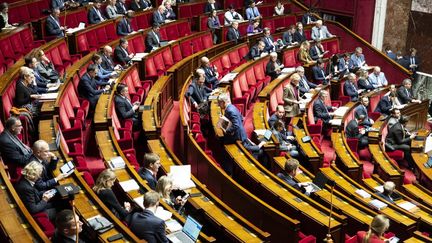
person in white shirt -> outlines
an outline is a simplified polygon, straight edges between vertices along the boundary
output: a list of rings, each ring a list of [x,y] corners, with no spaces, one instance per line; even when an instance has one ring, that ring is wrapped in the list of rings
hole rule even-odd
[[[371,74],[369,74],[369,78],[368,78],[373,87],[376,88],[377,88],[389,85],[388,84],[388,82],[385,76],[385,75],[381,70],[379,66],[376,66]]]
[[[333,37],[335,35],[333,35],[328,31],[327,27],[323,25],[322,20],[317,20],[316,23],[316,25],[312,28],[311,37],[313,40],[320,39],[320,40]]]
[[[282,3],[280,2],[282,1],[278,1],[275,7],[274,8],[274,16],[279,16],[284,15],[284,7]]]
[[[224,18],[224,25],[229,26],[231,25],[234,20],[241,21],[243,21],[244,20],[242,16],[238,13],[237,13],[232,5],[230,5],[229,8],[229,10],[225,13]]]

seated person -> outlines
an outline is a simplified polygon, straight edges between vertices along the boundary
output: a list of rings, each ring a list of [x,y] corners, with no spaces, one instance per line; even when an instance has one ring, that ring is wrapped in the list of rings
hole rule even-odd
[[[357,87],[356,87],[355,83],[356,79],[356,75],[353,73],[349,73],[347,77],[347,79],[344,83],[344,94],[347,96],[349,96],[351,101],[357,101],[359,96]]]
[[[400,116],[401,118],[401,113],[399,109],[395,108],[391,110],[390,117],[388,119],[388,123],[387,121],[388,126],[388,130],[389,129],[394,125],[399,122]]]
[[[389,240],[384,238],[384,234],[388,229],[390,225],[390,223],[389,219],[385,216],[381,214],[374,216],[368,232],[362,231],[357,232],[357,242],[379,243],[382,243],[389,242]]]
[[[101,0],[95,0],[92,9],[91,7],[88,13],[88,23],[91,24],[96,24],[101,22],[105,20],[100,9],[101,7]]]
[[[205,76],[203,75],[199,75],[198,77],[194,78],[194,79],[190,85],[187,92],[186,93],[186,97],[189,97],[192,104],[197,110],[200,110],[200,107],[205,105],[206,104],[203,104],[208,102],[208,98],[212,90],[206,86],[204,85],[205,81]]]
[[[393,198],[392,199],[392,195],[395,189],[395,183],[391,181],[386,181],[383,186],[383,192],[377,193],[377,195],[381,197],[387,201],[387,202],[391,204],[395,204],[395,202]]]
[[[218,74],[216,66],[211,67],[209,59],[206,57],[202,57],[201,60],[201,64],[200,69],[204,71],[205,80],[205,84],[209,87],[211,87],[214,89],[218,84],[219,72]]]
[[[310,43],[307,41],[305,41],[301,43],[298,54],[298,58],[299,62],[303,63],[304,64],[314,64],[315,62],[311,57],[309,53],[310,47]]]
[[[82,230],[83,222],[81,222],[78,215],[74,214],[72,210],[68,209],[65,209],[57,213],[55,222],[56,228],[54,236],[51,240],[53,243],[57,243],[76,242],[76,238],[77,233],[79,234]],[[83,240],[81,235],[79,235],[79,239],[78,243],[84,243],[87,242]]]
[[[124,38],[120,38],[119,44],[116,48],[115,46],[114,55],[115,59],[122,65],[129,65],[131,62],[134,55],[133,53],[129,53],[128,49],[128,41]]]
[[[50,3],[51,8],[57,8],[62,11],[65,10],[65,1],[63,0],[51,0],[51,5]]]
[[[325,65],[324,61],[322,59],[318,59],[316,62],[316,66],[315,64],[312,68],[314,79],[317,82],[321,84],[325,85],[329,83],[331,78],[332,78],[332,75],[330,74],[327,75],[324,69],[324,65]]]
[[[351,72],[355,72],[360,68],[364,66],[367,66],[366,63],[364,55],[362,53],[362,48],[360,47],[358,47],[354,50],[356,51],[351,55],[349,62],[349,71]]]
[[[285,110],[283,106],[282,105],[278,105],[276,108],[276,111],[270,117],[268,121],[268,122],[270,129],[274,129],[274,125],[276,121],[280,121],[284,123],[285,125]],[[294,141],[295,139],[293,136],[291,131],[288,131],[286,127],[283,127],[283,129],[281,132],[283,135],[287,137],[290,141]]]
[[[128,9],[125,3],[125,0],[117,0],[115,6],[116,6],[116,10],[117,14],[122,15],[123,13],[123,15],[127,13]]]
[[[146,52],[150,52],[154,50],[155,50],[161,46],[160,28],[160,25],[155,23],[152,27],[152,30],[148,32],[145,40]]]
[[[283,4],[282,5],[281,1],[277,1],[276,6],[274,8],[274,14],[272,15],[276,16],[280,16],[284,15],[285,10]]]
[[[302,43],[306,41],[307,39],[303,28],[303,24],[301,22],[297,22],[296,25],[296,31],[294,35],[294,41],[300,43]]]
[[[178,195],[177,198],[173,192],[173,181],[171,177],[165,175],[160,177],[157,183],[156,187],[156,191],[165,202],[172,207],[177,210],[186,203],[186,200],[182,200],[182,196]],[[181,190],[176,190],[179,191]]]
[[[341,75],[345,75],[349,73],[350,55],[349,53],[345,53],[339,60],[338,69],[341,74]]]
[[[39,49],[36,53],[37,63],[36,68],[39,74],[50,81],[51,82],[59,82],[60,76],[59,72],[56,70],[52,62],[47,57],[42,49]]]
[[[92,187],[93,191],[97,194],[100,199],[107,207],[110,210],[121,220],[125,220],[125,219],[131,211],[131,206],[129,202],[124,202],[122,206],[118,200],[112,189],[111,189],[117,179],[114,171],[110,169],[106,169],[100,173],[93,188]]]
[[[80,81],[78,85],[78,92],[80,96],[81,97],[89,101],[90,105],[90,109],[93,110],[95,109],[97,102],[101,94],[109,90],[110,86],[106,83],[101,83],[96,80],[97,72],[98,74],[98,69],[96,64],[90,64],[87,68],[87,72],[82,76]],[[105,88],[98,89],[99,84]]]
[[[46,24],[45,29],[46,27],[46,32],[47,36],[64,37],[65,35],[64,31],[67,29],[66,27],[62,26],[61,25],[59,18],[60,12],[59,8],[53,8],[52,11],[52,13],[48,16],[46,20]]]
[[[388,82],[385,76],[385,75],[381,70],[379,66],[375,66],[373,71],[374,72],[369,75],[369,80],[372,84],[374,88],[378,88],[380,87],[387,86],[388,84]]]
[[[107,82],[108,82],[109,79],[117,76],[117,72],[113,71],[105,70],[102,66],[102,58],[99,54],[95,54],[92,59],[93,62],[96,66],[97,64],[98,72],[96,78],[98,81]]]
[[[258,19],[261,19],[262,17],[258,9],[255,5],[255,2],[253,1],[251,1],[249,7],[245,10],[246,18],[246,19],[250,21]]]
[[[294,179],[297,173],[299,165],[300,165],[299,161],[296,159],[291,158],[287,159],[285,163],[284,170],[276,175],[278,176],[278,177],[294,188],[302,192],[302,193],[306,193],[306,189],[305,189],[303,184],[299,183],[297,183]]]
[[[132,9],[135,13],[136,12],[142,11],[148,9],[152,7],[150,1],[142,0],[132,0],[130,5],[131,11]]]
[[[226,26],[230,26],[235,21],[243,21],[243,17],[238,13],[235,10],[234,6],[232,5],[230,5],[227,12],[224,15],[224,25]]]
[[[165,14],[165,7],[162,5],[161,4],[155,12],[154,10],[153,17],[153,24],[157,24],[161,25],[170,21],[166,19]]]
[[[300,22],[304,25],[313,24],[316,22],[316,18],[311,9],[307,9],[309,10],[302,16],[302,21]]]
[[[402,85],[397,91],[398,100],[403,104],[407,104],[412,102],[417,103],[421,103],[421,101],[417,99],[413,98],[415,97],[413,94],[412,87],[412,83],[410,79],[404,79],[402,83]]]
[[[209,13],[213,11],[216,11],[220,9],[218,4],[214,1],[216,0],[208,0],[208,1],[205,6],[204,9],[204,13]]]
[[[404,57],[403,56],[401,51],[397,51],[396,54],[396,58],[395,60],[398,64],[407,69],[409,69],[410,64],[410,60],[408,60]]]
[[[360,102],[361,104],[355,108],[354,112],[354,116],[358,118],[362,115],[364,116],[364,121],[360,124],[366,127],[371,127],[374,123],[374,121],[370,118],[368,116],[368,111],[369,99],[367,96],[363,96],[362,98],[361,96]]]
[[[271,52],[270,55],[270,59],[266,66],[266,72],[265,70],[266,75],[271,77],[271,80],[273,80],[277,78],[281,73],[283,66],[277,58],[277,53],[275,52]]]
[[[392,51],[390,46],[386,46],[384,50],[385,50],[385,54],[390,58],[394,60],[396,60],[396,54]]]
[[[176,15],[171,5],[171,2],[170,1],[166,1],[164,4],[165,8],[164,15],[165,15],[165,19],[170,20],[176,20]]]
[[[310,48],[310,55],[312,59],[316,61],[316,60],[321,59],[322,59],[327,52],[325,51],[323,46],[320,40],[319,39],[315,39],[313,43],[315,44]]]
[[[32,161],[25,166],[22,171],[22,176],[15,186],[16,191],[19,196],[29,212],[29,213],[33,215],[39,213],[46,213],[51,221],[55,221],[56,210],[52,202],[48,202],[53,198],[54,194],[52,194],[48,191],[42,191],[38,190],[35,186],[36,181],[40,179],[43,169],[43,165],[36,161]]]
[[[315,121],[316,123],[318,120],[322,120],[323,124],[327,126],[331,125],[330,124],[330,121],[335,113],[332,112],[334,107],[328,106],[325,104],[325,100],[330,96],[326,90],[321,90],[319,94],[319,96],[316,100],[313,105],[313,113]]]
[[[375,88],[369,77],[368,71],[366,70],[359,70],[358,72],[359,74],[359,78],[357,82],[358,83],[358,87],[359,89],[363,89],[367,91],[371,91],[375,89]]]
[[[213,35],[213,44],[216,44],[218,41],[218,35],[217,30],[220,30],[222,27],[218,18],[216,10],[212,10],[209,14],[209,17],[207,21],[207,25],[208,27],[211,31]]]
[[[139,109],[140,103],[139,101],[132,103],[131,102],[128,95],[128,89],[127,85],[121,83],[117,85],[115,99],[115,107],[117,115],[120,121],[124,122],[125,119],[132,119],[133,123],[133,126],[134,130],[139,130],[139,129],[141,125],[140,117],[136,111]]]
[[[411,152],[411,140],[416,137],[416,133],[410,133],[406,130],[405,126],[410,117],[402,116],[399,118],[399,122],[395,123],[393,126],[388,128],[388,134],[386,138],[385,145],[387,151],[402,150],[404,153],[404,158],[408,163],[409,169],[413,171],[415,167],[415,163],[412,157]]]
[[[113,71],[118,70],[120,69],[120,65],[115,66],[113,61],[112,58],[113,51],[111,46],[108,45],[104,47],[101,54],[100,55],[102,59],[101,67],[105,70],[113,72]]]
[[[159,242],[168,243],[169,241],[166,236],[165,229],[165,222],[161,219],[154,215],[159,204],[160,197],[157,192],[153,191],[149,191],[144,194],[144,198],[143,202],[144,210],[141,212],[136,212],[132,215],[127,223],[130,229],[138,238],[146,240],[148,242]]]
[[[307,80],[307,79],[304,73],[306,72],[302,66],[298,66],[296,69],[296,73],[299,74],[300,78],[298,89],[299,89],[299,93],[300,97],[303,97],[305,93],[307,93],[311,92],[312,89],[319,89],[320,87],[320,86]]]
[[[337,54],[330,56],[330,60],[327,66],[327,72],[332,75],[332,77],[338,78],[339,74],[340,76],[339,65],[339,58]],[[312,48],[311,49],[312,51]]]
[[[280,145],[279,147],[280,151],[289,152],[289,153],[292,157],[297,158],[299,157],[299,153],[297,148],[293,143],[292,145],[293,140],[284,135],[283,132],[285,125],[282,121],[276,120],[273,127],[272,131],[275,136],[277,139]]]
[[[385,115],[390,115],[390,111],[394,109],[401,109],[406,105],[401,104],[397,96],[397,91],[396,87],[394,84],[390,85],[390,89],[389,93],[388,93],[382,97],[377,106],[374,112],[378,112]]]
[[[254,21],[249,23],[248,28],[247,26],[247,30],[246,30],[248,35],[250,34],[254,34],[261,33],[263,30],[259,27],[260,23],[260,20],[258,19]]]
[[[282,39],[284,45],[287,46],[296,45],[299,43],[294,40],[294,35],[296,30],[294,25],[290,25],[287,31],[285,32],[284,33]]]
[[[156,189],[157,181],[157,174],[159,169],[161,165],[160,161],[160,157],[156,154],[152,153],[145,153],[143,159],[143,165],[144,166],[139,169],[138,173],[142,178],[146,180],[150,188],[154,190]]]
[[[116,0],[108,0],[108,3],[105,10],[107,15],[108,19],[114,19],[121,16],[123,14],[118,14],[117,12],[116,5]],[[124,14],[126,13],[122,13]]]
[[[358,140],[358,147],[360,150],[367,147],[368,143],[368,137],[365,128],[359,128],[359,126],[364,122],[365,116],[363,115],[359,115],[361,116],[355,117],[346,125],[345,132],[347,138],[357,138]]]
[[[265,48],[264,50],[269,53],[272,52],[276,51],[276,47],[278,46],[278,43],[274,41],[274,40],[270,33],[270,28],[266,28],[268,27],[264,28],[264,35],[261,39],[265,44]]]
[[[319,40],[333,37],[333,35],[328,31],[327,27],[323,25],[322,20],[321,21],[320,19],[315,22],[315,26],[312,29],[311,34],[311,38],[314,40]]]
[[[47,79],[40,75],[37,69],[37,65],[38,63],[36,58],[34,57],[26,57],[24,58],[25,64],[25,66],[32,70],[35,77],[35,79],[32,85],[31,85],[36,92],[40,94],[47,93],[48,91],[48,87],[58,88],[58,84],[50,83],[50,80]]]
[[[117,27],[117,35],[122,36],[126,36],[130,34],[134,31],[131,25],[131,22],[130,22],[133,17],[133,12],[129,11],[123,16],[123,17],[121,21],[119,23]]]
[[[55,155],[55,154],[49,151],[49,146],[47,142],[43,140],[37,140],[33,145],[32,150],[33,148],[33,154],[28,161],[35,161],[41,164],[43,168],[40,178],[35,182],[35,186],[38,190],[43,191],[47,190],[52,189],[57,186],[58,182],[66,178],[65,174],[60,173],[55,177],[52,176],[52,172],[56,169],[59,159]]]
[[[8,4],[7,2],[4,2],[0,3],[0,33],[3,28],[10,28],[12,25],[9,23],[8,18],[8,8],[9,10]]]
[[[237,21],[233,21],[231,27],[228,29],[226,38],[228,42],[229,41],[234,41],[236,45],[238,43],[241,37],[240,33],[238,29],[238,27],[239,23]]]
[[[40,98],[40,94],[37,93],[36,87],[34,87],[35,77],[32,69],[25,67],[20,67],[20,80],[17,81],[16,86],[15,97],[14,102],[15,106],[21,108],[25,108],[30,111],[33,116],[37,116],[39,113],[40,103],[39,105],[38,99]]]
[[[264,52],[265,47],[265,43],[261,40],[251,48],[248,53],[248,59],[250,60],[254,60],[260,58]]]

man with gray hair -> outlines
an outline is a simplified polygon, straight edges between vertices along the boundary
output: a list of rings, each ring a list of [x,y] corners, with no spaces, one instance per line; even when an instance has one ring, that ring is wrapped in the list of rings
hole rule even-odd
[[[404,79],[402,83],[403,85],[397,90],[397,94],[399,101],[403,104],[407,104],[413,102],[417,103],[421,103],[421,101],[417,99],[416,100],[412,91],[412,83],[410,79]]]
[[[308,93],[312,90],[310,89],[314,89],[318,88],[319,90],[319,85],[318,85],[307,80],[305,73],[304,67],[300,66],[298,66],[295,70],[297,74],[299,74],[300,78],[298,89],[299,87],[300,96],[302,96],[306,93]]]
[[[321,90],[319,94],[319,98],[314,102],[313,107],[313,111],[315,122],[319,121],[317,120],[322,120],[324,124],[324,125],[328,126],[330,125],[330,121],[332,118],[334,114],[332,110],[334,109],[334,107],[328,106],[326,105],[325,101],[328,97],[329,95],[327,91],[325,90]]]
[[[360,68],[367,65],[366,64],[366,63],[364,55],[362,53],[362,49],[361,47],[357,47],[355,50],[355,51],[351,56],[349,62],[349,69],[351,72],[355,72]]]
[[[207,85],[211,85],[213,89],[217,86],[218,82],[219,74],[217,71],[216,65],[212,67],[208,58],[204,56],[204,57],[201,58],[201,65],[200,70],[201,68],[204,72],[205,77],[205,81]]]
[[[368,78],[374,88],[378,88],[380,87],[387,86],[388,84],[388,82],[385,76],[384,72],[381,72],[381,68],[379,66],[375,66],[373,71],[369,76]]]
[[[358,90],[355,83],[356,79],[356,75],[353,73],[349,73],[347,77],[347,79],[344,84],[344,94],[347,96],[349,96],[351,101],[357,101],[359,97]]]
[[[230,28],[228,29],[226,38],[228,42],[229,41],[234,41],[236,45],[238,43],[241,37],[241,35],[238,29],[239,23],[237,21],[233,21]]]
[[[395,204],[394,197],[392,197],[393,193],[395,189],[395,183],[391,181],[388,181],[384,183],[383,188],[383,192],[378,193],[378,195],[384,199],[388,202],[392,204]]]
[[[324,26],[322,20],[318,20],[317,19],[316,24],[312,29],[311,34],[311,38],[314,40],[319,40],[333,37],[333,36],[328,30],[326,26]]]

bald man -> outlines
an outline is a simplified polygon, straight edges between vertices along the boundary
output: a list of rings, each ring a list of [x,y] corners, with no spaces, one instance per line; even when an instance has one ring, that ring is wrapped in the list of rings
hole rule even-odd
[[[112,55],[113,51],[111,47],[107,45],[107,46],[104,47],[101,55],[102,59],[102,61],[101,65],[104,70],[110,71],[114,71],[115,67],[114,63],[112,59]]]
[[[381,70],[379,66],[375,66],[373,71],[369,76],[369,80],[372,85],[374,88],[378,88],[383,86],[387,86],[388,84],[388,82],[383,71],[382,73]]]

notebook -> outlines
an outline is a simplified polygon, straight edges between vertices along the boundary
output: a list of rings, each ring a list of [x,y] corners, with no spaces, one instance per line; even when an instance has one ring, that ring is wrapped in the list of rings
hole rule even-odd
[[[200,232],[202,228],[202,225],[200,224],[194,219],[190,216],[188,216],[184,225],[182,231],[180,231],[167,235],[167,237],[170,241],[174,243],[181,242],[181,243],[196,242],[198,238]]]
[[[62,174],[66,174],[64,175],[68,176],[73,173],[73,172],[75,168],[75,166],[72,161],[70,161],[61,166],[60,170]]]

